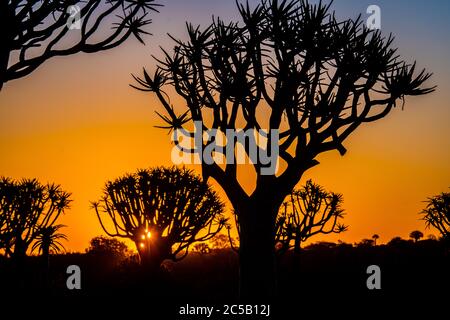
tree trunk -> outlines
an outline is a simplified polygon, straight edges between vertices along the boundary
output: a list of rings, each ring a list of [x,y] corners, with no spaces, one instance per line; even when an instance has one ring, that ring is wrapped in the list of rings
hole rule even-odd
[[[275,248],[275,220],[278,212],[278,208],[270,198],[262,199],[259,197],[248,201],[248,203],[237,209],[239,215],[240,231],[240,246],[239,250],[240,266],[240,279],[239,294],[242,299],[251,300],[269,299],[275,297],[276,293],[276,271]]]

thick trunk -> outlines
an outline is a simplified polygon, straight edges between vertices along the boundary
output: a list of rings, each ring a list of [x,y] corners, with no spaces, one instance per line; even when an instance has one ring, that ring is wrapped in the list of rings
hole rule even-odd
[[[141,266],[146,270],[151,273],[158,273],[161,265],[164,260],[171,258],[171,247],[164,238],[155,238],[150,239],[143,242],[136,243],[140,257],[141,262]],[[144,246],[140,245],[144,242]]]
[[[294,253],[298,254],[301,250],[301,238],[298,236],[295,237],[294,249]]]
[[[239,251],[240,265],[240,288],[239,292],[241,299],[250,300],[270,299],[276,295],[276,271],[275,248],[275,221],[278,209],[271,199],[266,199],[256,198],[251,200],[246,204],[239,208],[240,238],[240,247]]]

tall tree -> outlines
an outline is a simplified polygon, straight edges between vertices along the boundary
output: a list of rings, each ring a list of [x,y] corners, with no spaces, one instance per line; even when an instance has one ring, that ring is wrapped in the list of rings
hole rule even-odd
[[[0,90],[5,82],[26,76],[50,58],[57,56],[65,56],[81,52],[91,53],[113,48],[124,42],[130,35],[134,35],[142,43],[141,35],[148,33],[141,28],[152,22],[147,17],[148,11],[156,11],[158,4],[151,0],[4,0],[0,2]],[[105,32],[105,27],[112,26],[111,32]]]
[[[286,201],[282,205],[277,222],[276,243],[282,245],[278,247],[281,252],[293,247],[296,252],[300,251],[301,244],[315,235],[320,234],[340,233],[345,231],[349,228],[340,222],[345,213],[342,207],[342,195],[331,192],[327,192],[324,188],[308,180],[305,186],[299,190],[295,190],[288,196]]]
[[[176,261],[183,258],[187,255],[189,247],[196,242],[209,240],[217,234],[225,224],[226,220],[223,216],[224,205],[207,183],[187,169],[161,167],[148,170],[140,170],[135,174],[126,175],[106,184],[104,194],[100,201],[92,203],[104,231],[110,236],[115,237],[128,238],[134,241],[144,267],[148,267],[154,269],[158,268],[165,259]],[[112,224],[112,228],[107,227]]]
[[[285,198],[294,188],[306,171],[319,163],[316,159],[320,153],[336,150],[343,156],[346,152],[343,141],[361,125],[378,120],[388,115],[405,96],[416,96],[430,93],[435,89],[422,86],[432,76],[424,70],[416,74],[416,63],[408,64],[397,55],[392,36],[386,38],[377,30],[368,30],[361,19],[339,21],[330,9],[330,5],[320,4],[314,5],[305,0],[264,0],[253,9],[247,4],[237,4],[242,21],[238,23],[226,23],[219,18],[203,30],[188,23],[188,41],[175,40],[173,53],[165,51],[152,77],[145,69],[143,78],[136,77],[136,88],[155,93],[165,111],[161,116],[167,124],[166,128],[180,132],[182,127],[192,121],[199,123],[198,129],[206,133],[213,129],[226,135],[226,129],[235,130],[238,125],[250,130],[267,129],[267,146],[258,146],[258,151],[272,150],[274,137],[278,136],[280,172],[269,176],[261,158],[252,161],[256,175],[255,190],[248,195],[238,179],[236,162],[228,157],[224,165],[202,161],[203,178],[214,178],[225,191],[238,217],[240,233],[240,291],[242,296],[272,296],[276,288],[274,244],[278,211]],[[186,111],[174,106],[165,91],[169,85],[185,101]],[[193,151],[212,158],[211,145],[215,140],[208,140],[196,145]],[[252,148],[247,144],[244,151],[249,155]]]
[[[426,227],[433,227],[439,231],[444,238],[450,239],[450,193],[442,193],[439,195],[435,196],[428,199],[426,208],[421,212],[424,216],[423,218],[426,222]]]
[[[0,219],[3,225],[1,229],[0,236],[7,245],[6,252],[18,261],[22,260],[25,256],[30,245],[41,236],[42,231],[54,226],[59,216],[69,208],[70,202],[70,193],[63,191],[59,185],[53,184],[42,185],[37,179],[24,179],[16,181],[6,178],[1,178],[0,189]]]

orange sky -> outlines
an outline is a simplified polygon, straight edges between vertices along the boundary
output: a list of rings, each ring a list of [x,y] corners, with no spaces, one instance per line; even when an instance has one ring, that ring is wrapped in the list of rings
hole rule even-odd
[[[214,12],[227,18],[234,15],[234,0],[227,4],[211,1],[202,8],[203,12],[199,13],[197,6],[189,7],[177,0],[163,8],[160,15],[154,17],[151,29],[154,36],[148,39],[145,48],[133,39],[123,46],[108,52],[92,55],[82,54],[70,57],[53,59],[26,78],[6,84],[0,95],[0,174],[14,178],[36,177],[42,182],[55,182],[61,184],[64,189],[73,193],[73,205],[60,222],[69,226],[66,230],[70,240],[66,247],[70,250],[83,251],[92,237],[103,233],[94,212],[89,209],[89,201],[99,199],[105,181],[140,168],[158,165],[170,165],[170,144],[167,132],[152,127],[160,123],[153,111],[161,107],[151,95],[139,92],[128,87],[132,72],[139,74],[143,65],[152,70],[153,63],[149,53],[158,52],[158,44],[168,48],[167,31],[184,36],[184,20],[206,23]],[[404,112],[399,107],[387,118],[359,129],[346,143],[348,153],[342,158],[335,152],[325,154],[320,157],[321,164],[310,171],[302,181],[311,178],[329,190],[343,193],[347,215],[344,222],[351,226],[347,233],[337,236],[318,237],[314,240],[343,240],[351,243],[378,232],[383,243],[398,235],[406,238],[411,230],[418,229],[428,234],[418,214],[424,205],[422,201],[429,196],[448,190],[450,183],[450,108],[449,61],[450,52],[448,36],[438,35],[426,37],[427,31],[416,28],[426,26],[426,21],[410,22],[391,19],[385,22],[397,36],[397,44],[406,58],[416,57],[421,67],[426,67],[434,73],[433,83],[439,85],[438,92],[428,96],[408,99]],[[402,15],[399,9],[396,16],[390,11],[386,18]],[[341,13],[348,12],[341,8]]]

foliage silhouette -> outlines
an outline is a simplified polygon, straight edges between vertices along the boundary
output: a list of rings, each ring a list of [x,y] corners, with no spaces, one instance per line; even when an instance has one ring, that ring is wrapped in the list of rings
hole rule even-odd
[[[211,244],[213,249],[223,249],[233,247],[236,245],[234,239],[228,235],[227,235],[220,233],[213,237],[210,241]]]
[[[203,254],[207,254],[211,252],[211,250],[208,244],[203,242],[202,243],[198,243],[193,246],[193,251]]]
[[[224,206],[216,194],[210,187],[191,171],[186,169],[160,167],[148,170],[140,170],[135,174],[129,174],[106,184],[104,195],[99,202],[94,202],[93,205],[103,229],[109,236],[127,238],[131,239],[135,244],[144,267],[159,268],[162,262],[166,259],[177,261],[185,257],[191,245],[196,242],[209,240],[219,232],[226,223],[223,213]],[[111,232],[106,225],[112,222],[113,226]]]
[[[52,225],[54,226],[49,226],[41,228],[37,233],[36,239],[32,247],[32,253],[36,250],[44,257],[48,259],[50,253],[56,254],[65,251],[65,247],[61,242],[61,240],[68,240],[66,235],[62,233],[57,232],[62,228],[66,226],[62,225]]]
[[[422,238],[423,238],[424,234],[420,231],[419,230],[415,230],[410,233],[409,237],[415,241],[413,242],[416,242]]]
[[[149,11],[157,11],[158,4],[151,0],[64,0],[7,0],[0,3],[0,40],[2,45],[0,51],[0,90],[5,82],[23,77],[31,73],[43,63],[52,57],[72,55],[79,52],[92,53],[113,48],[123,43],[129,36],[134,35],[143,44],[142,35],[149,33],[141,28],[152,22],[147,17]],[[74,7],[71,12],[71,6],[79,6],[80,30],[71,30],[67,24],[75,14]],[[112,32],[105,35],[103,30],[108,24],[112,24]],[[78,41],[70,45],[66,44],[72,41]],[[115,21],[112,17],[116,17]]]
[[[377,234],[373,234],[375,235],[372,235],[372,238],[374,242],[375,247],[377,244],[377,240],[381,237]]]
[[[320,234],[340,233],[345,231],[349,228],[338,221],[344,217],[344,211],[342,207],[343,195],[325,191],[324,188],[308,180],[305,186],[299,190],[295,190],[289,195],[281,208],[276,227],[277,227],[276,240],[280,252],[284,252],[292,247],[296,252],[300,252],[301,244],[315,235]]]
[[[356,243],[355,244],[356,247],[366,248],[370,247],[375,246],[375,240],[373,239],[362,239],[360,242]]]
[[[30,245],[35,241],[42,244],[44,250],[57,248],[49,241],[63,238],[59,235],[54,234],[52,239],[52,231],[57,231],[60,227],[54,225],[59,217],[70,206],[70,193],[63,191],[59,185],[51,184],[42,185],[35,179],[24,179],[16,181],[3,177],[0,181],[0,220],[2,225],[0,231],[0,237],[6,256],[11,256],[17,260],[23,260]]]
[[[421,212],[424,216],[423,218],[426,222],[426,227],[433,227],[439,231],[444,238],[450,239],[450,193],[440,193],[442,194],[429,198],[426,208]]]
[[[422,86],[432,76],[424,70],[416,74],[416,63],[408,64],[397,55],[392,36],[384,38],[379,30],[368,30],[361,19],[339,21],[328,5],[296,0],[264,0],[253,9],[247,4],[238,4],[242,23],[226,23],[218,17],[204,30],[191,24],[187,25],[189,40],[185,42],[176,39],[173,53],[164,50],[164,57],[158,60],[160,65],[151,76],[144,68],[143,78],[133,76],[138,84],[132,86],[143,91],[154,92],[166,112],[161,117],[169,130],[177,130],[190,121],[201,121],[203,130],[214,128],[224,133],[228,129],[234,129],[242,122],[245,129],[259,129],[265,126],[270,130],[279,130],[279,160],[286,168],[276,176],[263,175],[260,160],[253,163],[256,174],[256,187],[250,195],[245,192],[238,179],[236,163],[228,160],[224,168],[215,163],[202,163],[203,179],[213,178],[222,186],[232,204],[238,218],[240,233],[240,287],[242,297],[273,296],[276,290],[275,271],[275,226],[279,208],[306,171],[319,163],[315,158],[323,152],[337,150],[343,156],[346,152],[343,142],[361,125],[384,118],[407,96],[423,95],[433,92],[434,88]],[[178,115],[164,89],[169,86],[173,87],[178,95],[185,100],[187,108]],[[204,153],[213,141],[208,141],[190,151]],[[268,130],[267,138],[270,142],[273,134]],[[249,153],[249,145],[244,148]]]
[[[109,238],[102,236],[91,238],[89,247],[85,250],[87,254],[98,255],[104,255],[116,257],[121,258],[125,258],[128,254],[128,248],[125,243],[114,238]]]

